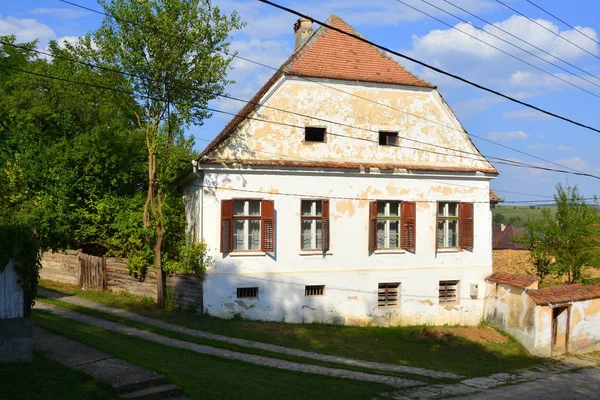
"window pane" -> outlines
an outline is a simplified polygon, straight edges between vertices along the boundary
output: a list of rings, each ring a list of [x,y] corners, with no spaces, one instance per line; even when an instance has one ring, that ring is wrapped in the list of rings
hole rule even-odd
[[[303,199],[301,209],[302,207],[302,215],[305,216],[310,216],[312,211],[312,201],[304,200]]]
[[[457,221],[453,220],[455,221],[447,221],[448,227],[448,239],[447,241],[448,247],[457,247]]]
[[[377,226],[377,238],[378,248],[386,248],[387,246],[386,247],[385,233],[386,221],[378,221]]]
[[[389,221],[389,247],[392,248],[398,248],[399,246],[399,222],[397,221]]]
[[[440,221],[438,224],[438,248],[445,247],[446,247],[444,244],[444,229],[445,221]]]
[[[244,215],[244,207],[246,202],[243,200],[234,200],[233,203],[233,214],[237,216]]]
[[[322,239],[322,222],[320,221],[314,221],[316,225],[316,247],[317,249],[321,249],[323,248]]]
[[[245,236],[244,232],[245,222],[244,220],[234,220],[234,250],[245,250]]]
[[[260,201],[251,200],[253,201],[248,201],[249,205],[249,214],[247,215],[254,216],[260,216]]]
[[[385,216],[385,212],[386,204],[388,203],[384,202],[379,202],[378,200],[377,205],[377,210],[378,216]]]
[[[390,202],[390,208],[389,215],[392,216],[398,216],[400,215],[400,211],[399,204],[398,202]]]
[[[249,226],[249,236],[248,238],[249,250],[256,250],[260,249],[260,220],[248,220]]]
[[[448,203],[448,216],[458,216],[458,203]]]
[[[314,215],[317,216],[321,216],[322,214],[322,201],[319,200],[314,202],[316,207],[315,208],[316,211]]]
[[[302,249],[311,249],[312,224],[312,221],[308,220],[309,221],[302,221]]]

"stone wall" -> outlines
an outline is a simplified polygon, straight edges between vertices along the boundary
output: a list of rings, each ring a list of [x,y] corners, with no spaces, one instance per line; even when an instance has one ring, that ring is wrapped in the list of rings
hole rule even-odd
[[[519,250],[507,249],[505,250],[493,250],[493,269],[494,273],[526,274],[531,275],[535,275],[535,269],[529,259],[529,250]]]
[[[108,289],[117,292],[123,291],[136,295],[156,299],[156,274],[153,270],[149,272],[142,278],[134,275],[126,267],[127,260],[113,257],[106,257],[106,264]],[[58,282],[79,285],[79,265],[77,251],[70,250],[62,252],[44,252],[42,259],[42,268],[40,272],[40,278]],[[193,308],[196,312],[202,312],[203,308],[202,297],[203,286],[201,281],[193,275],[181,274],[177,274],[167,277],[167,290],[173,294],[177,306],[187,309]]]

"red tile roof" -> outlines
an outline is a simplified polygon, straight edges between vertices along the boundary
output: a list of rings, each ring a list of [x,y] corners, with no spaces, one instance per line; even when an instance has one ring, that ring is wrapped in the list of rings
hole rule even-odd
[[[503,200],[497,195],[497,194],[490,190],[489,192],[490,202],[494,202],[497,203]]]
[[[486,281],[502,284],[506,284],[517,287],[522,288],[528,287],[539,280],[538,276],[528,275],[522,275],[503,273],[495,273],[486,278]]]
[[[515,249],[519,250],[526,249],[525,243],[517,243],[513,242],[513,238],[523,235],[524,230],[511,225],[504,225],[504,230],[502,230],[502,226],[497,226],[493,227],[492,232],[492,246],[493,250],[508,249]]]
[[[572,284],[569,285],[545,288],[537,290],[528,290],[527,292],[537,305],[544,305],[566,303],[574,301],[581,301],[600,298],[600,285],[590,285]]]
[[[432,88],[435,86],[415,76],[382,51],[371,45],[329,28],[321,27],[296,54],[296,59],[286,72],[290,75],[358,81],[384,83]],[[360,36],[357,32],[339,17],[333,15],[327,20],[327,24],[348,33]]]

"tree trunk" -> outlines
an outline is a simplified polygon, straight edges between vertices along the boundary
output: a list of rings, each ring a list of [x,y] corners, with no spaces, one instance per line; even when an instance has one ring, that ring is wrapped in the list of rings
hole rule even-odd
[[[157,240],[154,247],[155,264],[157,280],[157,303],[161,308],[164,307],[164,299],[165,287],[163,270],[162,265],[162,254],[161,250],[163,241],[163,235],[159,233],[158,234]]]

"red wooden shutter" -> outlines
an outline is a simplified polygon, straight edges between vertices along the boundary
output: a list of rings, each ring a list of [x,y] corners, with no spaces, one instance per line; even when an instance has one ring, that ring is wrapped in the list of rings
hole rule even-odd
[[[459,216],[459,246],[462,248],[472,249],[474,245],[473,207],[473,203],[460,203]]]
[[[322,236],[323,250],[324,252],[329,251],[330,247],[330,231],[329,208],[329,200],[322,200]]]
[[[401,202],[402,211],[401,209],[402,226],[401,239],[402,240],[401,247],[406,250],[415,250],[416,246],[416,206],[415,202]]]
[[[369,251],[373,251],[377,250],[377,201],[371,201],[369,208]]]
[[[222,200],[221,203],[221,252],[225,253],[233,251],[233,200]]]
[[[265,252],[274,252],[275,244],[275,240],[274,235],[275,231],[274,212],[274,201],[270,200],[261,200],[261,225],[262,235],[261,246],[261,250]]]

